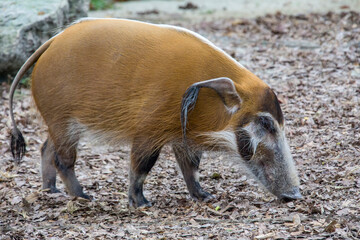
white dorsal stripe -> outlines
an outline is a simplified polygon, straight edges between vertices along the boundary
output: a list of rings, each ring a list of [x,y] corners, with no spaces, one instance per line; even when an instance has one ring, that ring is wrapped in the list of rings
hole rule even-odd
[[[150,25],[166,28],[168,29],[172,29],[176,31],[185,33],[193,36],[210,46],[217,51],[221,52],[222,53],[230,60],[235,63],[240,67],[245,69],[245,67],[234,59],[231,56],[221,49],[213,44],[213,43],[204,37],[197,33],[188,29],[182,27],[164,24],[156,24],[144,22],[136,20],[125,19],[119,18],[94,18],[88,17],[86,18],[82,18],[77,20],[70,25],[70,26],[76,24],[87,21],[100,20],[120,20],[124,21],[137,22]]]

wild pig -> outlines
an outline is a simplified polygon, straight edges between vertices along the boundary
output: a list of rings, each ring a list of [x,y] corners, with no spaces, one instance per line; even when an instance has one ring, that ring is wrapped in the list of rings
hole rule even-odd
[[[201,188],[197,174],[200,162],[202,151],[212,149],[221,149],[237,154],[237,159],[245,164],[251,173],[272,193],[281,199],[290,200],[301,198],[297,174],[284,133],[284,119],[277,97],[268,85],[206,39],[197,34],[186,29],[172,26],[150,24],[136,21],[115,19],[82,19],[46,42],[27,61],[18,73],[11,87],[10,96],[10,114],[13,125],[11,149],[15,159],[20,160],[25,151],[25,142],[14,120],[12,106],[14,91],[19,81],[27,70],[37,61],[32,74],[32,93],[37,107],[48,127],[49,136],[41,148],[43,188],[56,192],[56,174],[59,174],[69,194],[85,198],[90,198],[84,192],[75,175],[74,168],[79,140],[86,132],[110,144],[119,144],[125,140],[132,145],[130,173],[129,202],[133,207],[150,206],[149,201],[143,196],[143,184],[147,175],[155,163],[163,146],[167,144],[171,144],[191,196],[196,200],[203,201],[209,200],[212,196]]]

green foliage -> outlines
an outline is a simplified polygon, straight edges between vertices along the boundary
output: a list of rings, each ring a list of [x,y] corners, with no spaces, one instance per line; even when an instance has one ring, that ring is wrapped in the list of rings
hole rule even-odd
[[[213,179],[217,180],[221,178],[222,178],[220,174],[215,172],[214,172],[211,177],[211,179]]]
[[[22,78],[20,82],[20,86],[27,88],[30,88],[31,86],[31,78],[29,77],[25,77],[23,78]]]
[[[114,2],[112,1],[114,0],[91,0],[90,5],[90,9],[93,10],[102,10],[106,9],[111,8]]]

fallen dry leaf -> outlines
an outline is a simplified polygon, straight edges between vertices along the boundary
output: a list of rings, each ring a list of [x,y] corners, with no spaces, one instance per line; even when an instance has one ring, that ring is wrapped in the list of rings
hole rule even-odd
[[[136,211],[129,210],[127,196],[129,173],[128,169],[130,146],[122,145],[113,147],[97,146],[85,141],[79,144],[78,160],[76,164],[76,173],[86,192],[94,198],[94,202],[68,197],[60,178],[57,183],[60,193],[52,194],[41,190],[40,161],[40,145],[46,138],[46,129],[33,107],[29,89],[21,88],[16,95],[14,110],[19,129],[24,130],[24,136],[28,142],[29,150],[20,165],[13,163],[9,149],[8,84],[4,83],[0,86],[0,146],[0,236],[6,236],[10,239],[176,239],[188,238],[195,239],[263,239],[270,238],[287,239],[291,238],[306,239],[360,239],[360,113],[359,109],[360,95],[360,14],[356,12],[340,13],[316,14],[289,16],[280,13],[252,19],[237,18],[196,23],[175,23],[200,33],[223,49],[271,86],[283,103],[281,106],[286,120],[286,130],[293,157],[297,164],[303,200],[285,204],[280,202],[260,188],[256,181],[244,175],[234,160],[222,153],[204,153],[200,168],[201,185],[216,198],[211,203],[195,203],[190,198],[170,146],[165,146],[159,159],[146,180],[145,195],[153,203],[153,207]]]

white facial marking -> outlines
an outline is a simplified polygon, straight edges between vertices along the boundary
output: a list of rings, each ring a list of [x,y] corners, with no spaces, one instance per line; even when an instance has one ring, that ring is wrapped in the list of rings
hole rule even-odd
[[[243,128],[247,131],[251,138],[251,142],[253,146],[254,152],[255,154],[257,145],[261,142],[263,144],[269,149],[273,149],[277,148],[281,150],[281,154],[283,155],[283,159],[286,161],[285,165],[288,170],[284,170],[289,174],[292,185],[297,186],[299,185],[299,181],[297,172],[290,150],[289,146],[286,139],[285,134],[284,128],[280,128],[280,126],[270,113],[261,113],[257,116],[266,116],[271,118],[274,122],[274,126],[277,130],[276,135],[274,136],[267,133],[261,136],[262,135],[256,134],[261,131],[261,127],[253,122],[252,122]]]
[[[294,161],[291,154],[289,145],[287,142],[284,131],[281,131],[281,134],[279,134],[279,138],[278,142],[280,146],[280,149],[282,149],[282,153],[283,153],[286,164],[288,168],[288,172],[290,173],[290,178],[293,185],[296,186],[300,185],[297,171]]]
[[[262,127],[257,124],[253,122],[252,122],[242,129],[244,129],[248,132],[251,137],[251,140],[254,148],[254,152],[256,151],[256,147],[260,142],[266,146],[267,148],[272,149],[276,146],[277,142],[272,135],[268,134],[265,134],[261,135],[258,133],[262,132]],[[280,127],[276,120],[274,119],[270,113],[259,113],[258,116],[266,116],[272,119],[272,120],[277,131],[275,138],[279,138],[281,134],[283,131]]]
[[[255,153],[258,145],[261,141],[262,139],[257,136],[256,132],[258,131],[259,127],[253,122],[247,125],[247,126],[243,128],[249,134],[252,148],[253,148],[253,152]]]

